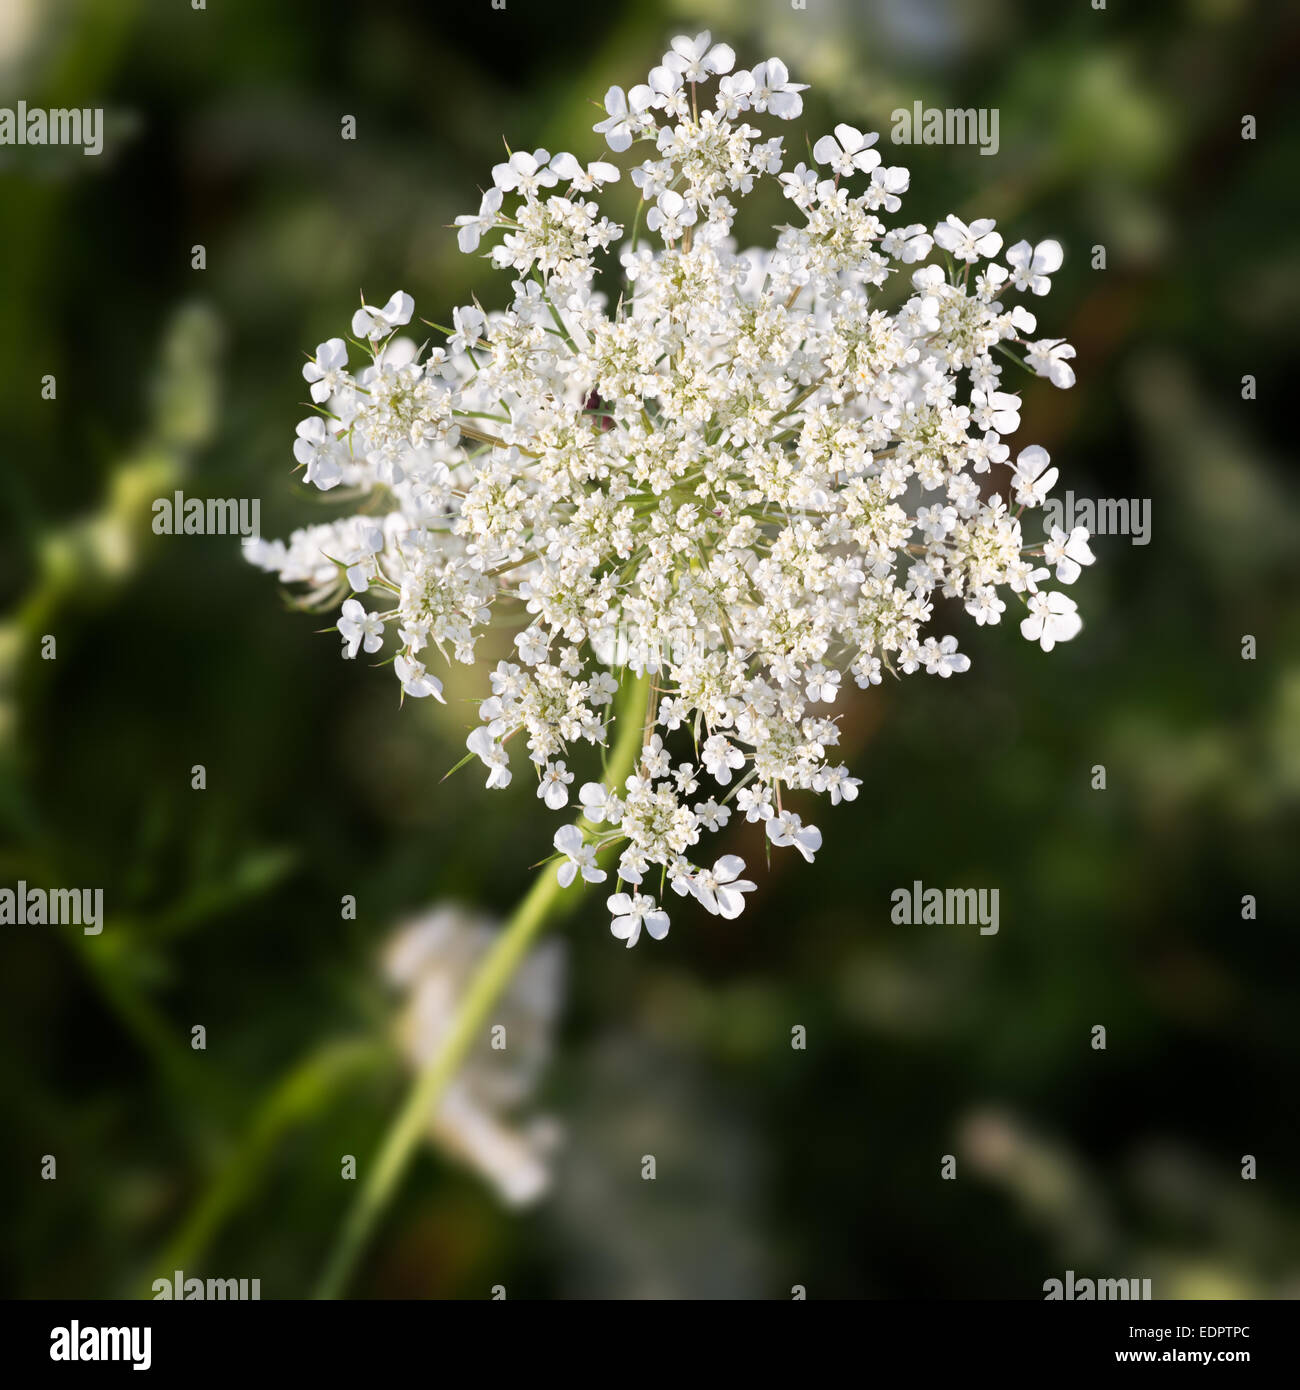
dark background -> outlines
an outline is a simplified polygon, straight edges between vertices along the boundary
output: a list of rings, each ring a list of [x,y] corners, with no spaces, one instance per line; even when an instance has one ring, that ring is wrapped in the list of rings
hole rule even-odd
[[[1001,150],[912,147],[908,221],[990,214],[1010,241],[1058,237],[1068,256],[1039,322],[1079,348],[1072,392],[1024,378],[1022,443],[1043,442],[1077,496],[1150,498],[1152,543],[1102,537],[1077,591],[1086,630],[1047,658],[1014,629],[960,627],[973,670],[956,680],[889,683],[842,706],[858,802],[815,812],[827,841],[814,869],[783,857],[770,875],[743,829],[729,845],[756,864],[761,890],[735,924],[678,908],[669,939],[624,952],[593,898],[566,924],[568,992],[538,1105],[565,1128],[551,1197],[525,1215],[506,1211],[477,1176],[424,1148],[352,1288],[356,1295],[649,1297],[897,1297],[1038,1297],[1049,1276],[1151,1277],[1158,1297],[1287,1296],[1299,1292],[1295,856],[1300,737],[1292,375],[1300,303],[1298,45],[1294,8],[1223,0],[1111,5],[896,0],[749,4],[403,4],[0,0],[0,104],[105,106],[106,152],[0,149],[0,379],[4,384],[0,658],[0,881],[103,886],[107,929],[6,927],[0,940],[4,1293],[16,1296],[130,1295],[166,1271],[261,1278],[264,1298],[311,1289],[355,1186],[339,1180],[339,1154],[371,1157],[404,1089],[378,957],[394,926],[447,899],[504,917],[555,829],[525,781],[489,794],[471,769],[439,784],[461,753],[473,678],[450,681],[448,707],[397,706],[391,673],[341,661],[325,620],[293,612],[230,538],[154,536],[149,511],[156,496],[259,497],[267,536],[330,513],[291,474],[304,353],[400,285],[435,320],[472,294],[498,305],[507,281],[458,251],[447,223],[476,204],[503,141],[600,157],[590,98],[641,79],[674,34],[710,27],[749,67],[775,52],[813,89],[786,146],[844,120],[885,134],[896,105],[999,107]],[[1000,888],[1001,933],[891,924],[889,893],[913,880]]]

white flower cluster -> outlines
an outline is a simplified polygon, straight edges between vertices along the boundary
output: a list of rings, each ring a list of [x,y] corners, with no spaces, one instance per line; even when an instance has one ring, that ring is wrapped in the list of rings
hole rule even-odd
[[[910,174],[883,163],[872,135],[842,124],[814,144],[811,163],[784,168],[781,138],[763,138],[749,116],[799,116],[803,90],[778,59],[736,72],[732,50],[705,35],[677,39],[643,86],[608,91],[600,130],[613,151],[649,148],[630,176],[641,196],[636,230],[621,243],[622,290],[613,304],[595,284],[603,253],[623,235],[592,196],[621,177],[616,165],[533,149],[497,165],[478,212],[456,219],[462,251],[492,236],[491,261],[513,276],[509,308],[456,307],[443,345],[420,347],[396,332],[413,319],[409,294],[355,313],[352,343],[331,338],[303,368],[317,412],[299,425],[295,454],[311,484],[365,498],[360,515],[252,548],[254,560],[326,607],[344,599],[338,627],[347,657],[388,650],[405,694],[443,698],[430,655],[469,664],[488,622],[516,624],[515,659],[498,663],[468,746],[496,788],[511,782],[511,753],[524,744],[548,808],[570,804],[574,745],[606,743],[621,671],[651,678],[640,762],[621,786],[593,780],[577,788],[584,818],[555,835],[561,883],[605,881],[598,853],[619,847],[611,929],[629,943],[666,934],[669,917],[644,885],[656,865],[665,884],[727,918],[739,914],[753,886],[732,854],[708,864],[699,843],[735,815],[765,823],[768,840],[812,860],[822,836],[785,803],[791,791],[854,800],[860,783],[837,758],[835,704],[845,675],[865,689],[887,672],[950,675],[970,665],[953,636],[925,634],[939,599],[956,600],[981,625],[1000,621],[1008,591],[1028,607],[1021,631],[1048,651],[1082,626],[1072,598],[1040,587],[1051,572],[1068,585],[1093,558],[1083,529],[1027,545],[1020,516],[1043,503],[1058,473],[1035,444],[1009,455],[1021,403],[1002,386],[999,352],[1063,388],[1073,384],[1070,345],[1035,334],[1035,316],[1011,294],[1045,295],[1063,256],[1056,242],[1003,246],[991,220],[892,225]],[[731,233],[737,203],[763,179],[778,179],[793,215],[770,250],[739,251]]]

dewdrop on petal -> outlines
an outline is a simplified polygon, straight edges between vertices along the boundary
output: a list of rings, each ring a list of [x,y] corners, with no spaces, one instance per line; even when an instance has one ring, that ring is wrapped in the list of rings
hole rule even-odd
[[[607,89],[596,130],[608,148],[551,152],[518,138],[450,235],[501,271],[501,294],[426,313],[452,330],[422,346],[397,330],[421,322],[406,291],[354,311],[351,335],[320,343],[303,370],[315,409],[292,448],[309,484],[359,497],[357,515],[247,548],[251,559],[338,616],[345,656],[389,665],[405,697],[442,699],[440,668],[474,663],[488,623],[508,629],[512,653],[483,674],[478,719],[465,744],[492,789],[530,768],[542,806],[565,817],[552,867],[563,885],[604,882],[614,935],[629,944],[668,933],[660,883],[719,917],[739,914],[750,890],[743,861],[706,845],[736,812],[766,826],[766,845],[813,861],[822,841],[811,799],[854,800],[860,783],[837,757],[839,691],[918,671],[947,680],[971,664],[950,628],[962,607],[977,631],[1020,604],[1023,636],[1047,651],[1082,628],[1075,601],[1045,583],[1070,583],[1093,558],[1084,532],[1027,542],[1021,515],[1046,503],[1060,472],[1040,446],[1017,440],[1021,400],[1002,378],[1007,354],[1061,388],[1073,384],[1073,346],[1040,332],[1036,313],[1066,255],[1054,240],[1005,242],[993,219],[946,216],[932,228],[905,218],[910,171],[883,164],[876,134],[848,124],[793,134],[790,162],[779,126],[802,115],[804,87],[775,56],[738,70],[734,51],[707,32],[679,37],[643,83]],[[651,679],[644,744],[633,773],[615,785],[590,776],[612,735],[612,699],[626,675]],[[741,204],[767,180],[785,196],[788,218],[767,248],[739,248],[731,230]],[[627,208],[642,200],[635,239],[603,209]],[[610,297],[596,288],[597,268],[622,271]]]

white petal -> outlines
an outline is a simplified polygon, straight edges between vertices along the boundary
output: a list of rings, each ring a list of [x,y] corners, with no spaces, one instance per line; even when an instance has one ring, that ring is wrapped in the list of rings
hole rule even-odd
[[[733,68],[735,61],[735,52],[728,44],[720,43],[712,48],[708,55],[708,65],[711,71],[719,75],[729,73]]]
[[[720,882],[728,883],[736,879],[745,867],[745,861],[737,855],[730,854],[723,856],[716,861],[713,872]]]
[[[645,928],[652,938],[658,940],[662,939],[667,935],[670,925],[669,915],[665,911],[657,910],[647,914],[645,920]]]
[[[822,164],[828,163],[840,156],[842,152],[839,145],[833,136],[828,135],[820,138],[813,147],[813,159]]]

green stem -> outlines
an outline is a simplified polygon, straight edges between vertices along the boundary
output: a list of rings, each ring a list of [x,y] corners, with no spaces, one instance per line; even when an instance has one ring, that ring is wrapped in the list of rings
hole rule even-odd
[[[423,1067],[383,1141],[380,1151],[351,1209],[316,1291],[316,1298],[332,1299],[341,1295],[381,1213],[392,1199],[443,1093],[481,1034],[489,1012],[502,996],[540,931],[577,902],[578,885],[564,893],[553,870],[548,867],[534,882],[483,959],[460,1002],[451,1027],[434,1056]],[[626,684],[619,700],[616,741],[607,766],[606,778],[617,788],[633,770],[642,743],[642,712],[648,704],[650,681],[644,676]],[[557,899],[564,907],[556,911]]]
[[[388,1048],[368,1040],[331,1042],[321,1047],[292,1069],[260,1107],[245,1137],[217,1174],[164,1253],[154,1263],[139,1290],[139,1297],[150,1298],[153,1279],[160,1273],[170,1276],[174,1270],[195,1266],[230,1217],[257,1186],[279,1143],[290,1129],[317,1113],[337,1091],[357,1077],[375,1070],[388,1059]]]

